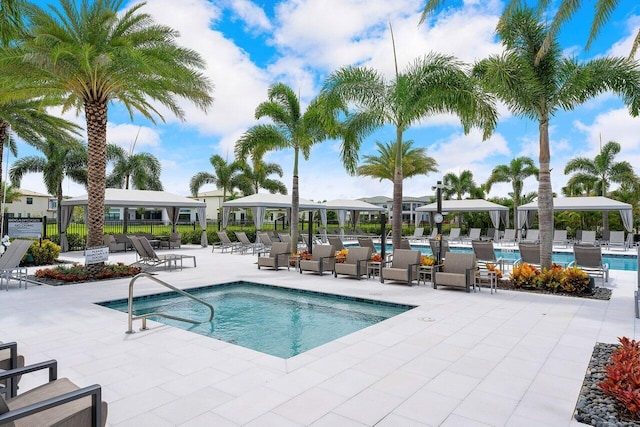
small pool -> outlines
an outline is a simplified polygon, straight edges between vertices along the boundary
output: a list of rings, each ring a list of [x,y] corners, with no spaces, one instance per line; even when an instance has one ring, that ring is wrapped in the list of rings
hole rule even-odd
[[[248,282],[234,282],[225,284],[185,290],[211,304],[215,307],[215,318],[210,322],[198,325],[162,318],[149,318],[162,323],[282,358],[289,358],[336,339],[385,320],[416,307],[379,301],[285,288]],[[173,292],[134,298],[134,315],[156,312],[188,318],[207,318],[209,311],[202,304]],[[127,299],[98,303],[106,307],[127,313]]]
[[[610,269],[616,270],[637,271],[637,264],[638,266],[637,256],[620,254],[621,255],[604,253],[602,254],[603,262],[608,264]],[[572,252],[553,252],[552,260],[556,262],[567,265],[575,259]],[[495,252],[497,258],[511,259],[515,260],[521,256],[515,246],[513,250],[505,249],[496,249]],[[453,246],[449,249],[453,252],[463,252],[470,253],[474,251],[471,247],[461,247]],[[420,249],[423,254],[428,255],[432,254],[431,250],[428,246],[414,245],[414,249]],[[389,254],[393,250],[391,245],[387,245],[386,250]],[[374,245],[379,251],[381,245]]]

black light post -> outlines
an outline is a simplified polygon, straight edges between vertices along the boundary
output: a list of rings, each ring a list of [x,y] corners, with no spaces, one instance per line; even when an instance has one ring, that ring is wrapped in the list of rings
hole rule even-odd
[[[442,258],[442,222],[443,218],[442,211],[442,187],[443,189],[442,181],[438,181],[435,187],[436,191],[437,205],[437,212],[434,216],[437,228],[437,233],[438,253],[434,255],[436,255],[436,259],[438,266],[441,262]]]
[[[385,260],[386,250],[386,214],[382,213],[380,214],[381,232],[381,256],[383,261]]]

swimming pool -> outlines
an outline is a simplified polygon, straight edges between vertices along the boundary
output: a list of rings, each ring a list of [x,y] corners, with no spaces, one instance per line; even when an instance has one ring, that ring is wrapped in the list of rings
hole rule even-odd
[[[234,282],[226,284],[217,285],[185,290],[213,305],[216,311],[213,321],[198,325],[162,318],[150,318],[155,321],[283,358],[289,358],[336,339],[390,318],[413,308],[413,306],[292,289],[247,282]],[[134,298],[134,315],[158,312],[187,318],[206,319],[209,311],[205,306],[174,292],[168,292],[142,297]],[[127,299],[98,303],[106,307],[127,312]]]
[[[614,254],[603,253],[603,262],[609,264],[609,268],[614,270],[637,271],[637,257],[631,254],[627,255],[621,254],[620,255]],[[553,261],[559,263],[567,265],[575,259],[572,252],[553,252]],[[518,250],[514,248],[513,250],[505,249],[495,249],[496,258],[512,259],[514,260],[520,257]],[[463,247],[453,246],[449,249],[453,252],[464,252],[469,253],[474,251],[471,247]],[[423,254],[428,255],[433,254],[428,246],[413,245],[414,249],[420,249]],[[386,250],[389,254],[393,250],[391,245],[387,245]],[[374,245],[379,251],[381,245]]]

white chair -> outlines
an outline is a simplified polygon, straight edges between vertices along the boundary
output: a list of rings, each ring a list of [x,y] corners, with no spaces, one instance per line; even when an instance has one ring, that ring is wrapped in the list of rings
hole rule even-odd
[[[588,244],[595,246],[597,242],[596,239],[596,232],[594,231],[584,231],[583,229],[581,237],[580,244],[585,245],[590,245]]]
[[[625,235],[624,231],[610,231],[608,246],[609,249],[612,249],[616,248],[621,249],[627,251],[627,243],[625,240]]]
[[[510,244],[515,245],[516,243],[516,230],[514,229],[505,229],[504,234],[504,236],[500,239],[500,243],[505,244],[509,243]]]
[[[555,246],[562,246],[566,248],[568,245],[567,231],[565,230],[554,230],[554,235],[552,244]]]

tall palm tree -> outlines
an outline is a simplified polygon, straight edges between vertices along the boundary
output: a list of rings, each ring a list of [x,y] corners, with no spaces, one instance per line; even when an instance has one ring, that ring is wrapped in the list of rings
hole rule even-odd
[[[548,33],[538,53],[539,60],[547,51],[557,36],[563,24],[569,21],[577,12],[582,7],[582,0],[562,0],[559,5],[553,5],[556,11],[551,22],[548,27]],[[586,45],[586,49],[590,48],[591,44],[596,38],[610,17],[615,8],[619,5],[620,0],[599,0],[594,3],[594,15],[593,20]],[[445,0],[427,0],[420,19],[419,24],[424,22],[429,13],[433,12],[445,3]],[[522,0],[510,0],[503,14],[502,19],[504,19],[522,4]],[[632,49],[629,55],[629,59],[633,59],[637,50],[640,45],[640,30],[639,30],[632,46]],[[542,11],[547,10],[552,3],[552,0],[538,0],[538,9]]]
[[[473,173],[469,170],[464,170],[458,175],[451,172],[444,175],[443,180],[443,197],[446,199],[450,199],[455,196],[457,200],[462,200],[462,197],[466,194],[471,194],[476,186],[475,182],[473,178]]]
[[[20,199],[21,195],[19,188],[17,188],[9,182],[2,182],[0,186],[0,193],[1,191],[0,197],[3,203],[11,203]]]
[[[0,6],[0,45],[7,46],[17,41],[24,33],[24,23],[22,19],[22,13],[26,2],[23,0],[3,0]]]
[[[153,155],[145,152],[139,153],[133,153],[133,147],[128,151],[121,147],[113,144],[108,144],[107,149],[107,159],[113,163],[113,168],[110,174],[106,178],[106,188],[121,188],[125,189],[134,188],[140,190],[144,190],[163,191],[163,186],[160,179],[161,167],[159,160]]]
[[[283,169],[279,164],[275,163],[266,162],[260,157],[253,157],[251,161],[251,165],[247,164],[241,176],[242,183],[238,186],[245,195],[257,194],[261,188],[268,190],[271,194],[287,194],[287,189],[285,184],[281,180],[270,178],[270,175],[276,175],[281,178],[283,175]]]
[[[292,241],[297,243],[299,220],[299,158],[300,154],[307,160],[313,145],[322,141],[329,135],[318,99],[313,100],[304,112],[302,112],[299,98],[291,88],[283,83],[277,83],[269,87],[268,94],[268,100],[258,105],[255,114],[256,120],[266,116],[271,119],[273,123],[256,125],[247,130],[235,144],[236,159],[245,159],[250,155],[259,156],[268,151],[293,149],[294,156],[292,189],[291,230]]]
[[[596,194],[597,181],[597,177],[578,176],[574,175],[568,179],[566,186],[562,187],[561,191],[563,195],[567,197],[584,196],[590,196]]]
[[[70,141],[66,144],[62,144],[58,141],[48,140],[36,147],[42,152],[43,156],[29,156],[20,158],[13,163],[10,169],[10,177],[13,185],[19,187],[22,179],[27,173],[42,173],[44,182],[48,192],[57,198],[57,212],[56,219],[58,230],[61,230],[61,203],[63,199],[63,181],[66,177],[79,184],[86,185],[87,179],[87,154],[86,147],[78,141]]]
[[[242,175],[246,169],[246,164],[241,161],[234,161],[229,163],[218,154],[210,156],[210,162],[214,168],[215,174],[203,171],[195,174],[190,181],[190,190],[192,195],[196,196],[203,185],[208,184],[215,184],[217,188],[223,190],[223,202],[226,201],[227,193],[233,193],[234,189],[238,188],[243,185]]]
[[[20,87],[15,96],[42,96],[59,101],[66,111],[74,108],[85,113],[88,142],[88,246],[102,245],[104,218],[104,194],[106,165],[107,107],[110,102],[122,102],[131,115],[136,111],[153,121],[156,117],[165,120],[153,103],[158,102],[184,121],[185,115],[177,100],[185,98],[204,110],[214,101],[210,95],[211,85],[201,72],[205,65],[199,54],[192,50],[180,47],[176,42],[179,33],[169,27],[155,23],[149,15],[141,12],[144,3],[139,3],[119,14],[124,4],[123,0],[102,0],[88,1],[60,0],[60,7],[50,5],[48,11],[32,4],[27,10],[30,37],[18,46],[7,49],[0,57],[0,73],[6,73]]]
[[[349,66],[335,71],[326,79],[322,94],[336,110],[345,111],[347,107],[351,108],[343,124],[344,145],[356,150],[364,138],[380,127],[390,125],[395,128],[396,138],[394,162],[392,236],[393,245],[398,246],[401,240],[403,183],[403,133],[422,118],[439,113],[452,113],[458,115],[466,134],[473,127],[482,128],[486,139],[493,130],[497,121],[493,98],[485,93],[467,73],[463,63],[450,56],[432,53],[413,62],[401,74],[398,70],[394,47],[395,78],[389,81],[380,73],[370,68]],[[348,172],[354,172],[357,161],[357,153],[350,158],[343,156],[343,162]]]
[[[522,200],[523,196],[522,192],[525,178],[532,177],[538,178],[539,170],[535,165],[534,160],[529,157],[523,156],[512,159],[508,165],[498,165],[494,167],[485,185],[488,192],[495,183],[511,183],[513,191],[509,194],[512,197],[514,210],[513,215],[513,223],[515,228],[519,228],[517,208],[523,204]]]
[[[498,27],[497,31],[505,48],[505,53],[480,61],[474,68],[474,75],[481,79],[485,87],[505,103],[515,115],[537,121],[539,129],[539,223],[541,242],[541,264],[548,269],[551,265],[553,229],[553,195],[550,178],[550,167],[549,121],[559,109],[570,110],[598,94],[609,91],[619,95],[629,107],[632,115],[636,116],[640,111],[640,69],[636,63],[622,58],[605,57],[581,63],[573,59],[563,57],[560,46],[555,40],[538,63],[536,58],[547,34],[544,24],[539,21],[539,16],[530,9],[514,10]]]
[[[621,149],[620,144],[614,141],[610,141],[602,146],[600,152],[593,160],[585,157],[577,157],[569,160],[565,167],[564,174],[575,173],[571,178],[576,182],[588,184],[589,183],[595,184],[595,195],[606,196],[611,183],[616,183],[620,184],[635,181],[635,175],[633,167],[628,161],[615,161],[615,156],[620,153]],[[608,213],[603,211],[603,230],[609,230]]]
[[[363,163],[357,169],[357,175],[377,178],[381,181],[384,179],[394,182],[396,147],[397,141],[393,141],[384,144],[380,142],[376,142],[379,155],[367,155],[363,156]],[[402,162],[403,178],[409,178],[419,175],[426,175],[432,172],[438,172],[436,160],[428,156],[426,148],[413,148],[414,141],[402,141]]]

